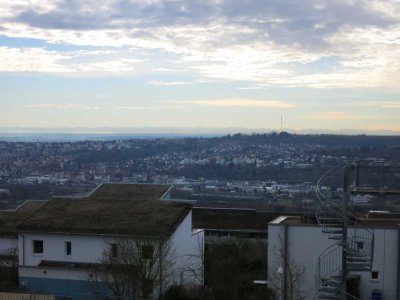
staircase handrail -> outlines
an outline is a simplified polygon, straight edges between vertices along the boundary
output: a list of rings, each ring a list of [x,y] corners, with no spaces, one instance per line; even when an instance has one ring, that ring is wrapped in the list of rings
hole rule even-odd
[[[332,228],[332,230],[324,229],[323,232],[335,235],[332,239],[337,239],[337,242],[333,243],[320,254],[318,258],[316,277],[316,289],[318,297],[325,296],[320,293],[332,293],[336,295],[340,295],[340,279],[342,267],[342,260],[346,258],[346,263],[351,262],[352,256],[357,258],[359,254],[366,258],[367,265],[367,270],[371,269],[374,252],[374,230],[368,223],[359,221],[357,217],[347,211],[345,205],[348,205],[345,193],[342,206],[335,202],[332,197],[322,191],[322,185],[327,179],[336,174],[346,166],[346,163],[342,163],[329,170],[321,176],[317,182],[316,189],[317,198],[316,217],[317,223],[324,228]],[[353,234],[349,237],[342,235],[343,230],[348,230],[349,224],[353,229]],[[346,292],[347,299],[358,300],[358,298]],[[345,251],[350,255],[343,257]],[[359,260],[355,259],[353,263],[357,264]],[[349,191],[345,190],[342,192],[346,193]]]

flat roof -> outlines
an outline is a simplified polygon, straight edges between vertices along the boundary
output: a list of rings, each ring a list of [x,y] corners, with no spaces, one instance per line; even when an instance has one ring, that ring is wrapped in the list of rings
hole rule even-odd
[[[146,236],[151,237],[170,236],[176,229],[192,208],[191,204],[168,201],[159,200],[169,189],[170,185],[128,184],[103,184],[87,197],[79,199],[55,199],[51,200],[18,226],[21,231],[30,232],[48,232],[80,234],[103,234],[128,235],[140,237]]]
[[[319,226],[315,218],[316,217],[309,218],[311,217],[297,216],[288,216],[282,215],[269,222],[269,225],[279,225],[285,223],[292,225],[302,225]],[[400,219],[374,218],[358,218],[354,220],[367,226],[370,226],[374,228],[398,228],[400,224]],[[352,227],[351,223],[349,226]]]
[[[255,209],[227,208],[213,208],[195,207],[193,210],[193,227],[197,228],[213,230],[242,230],[255,231],[255,230],[267,232],[269,222],[273,220],[281,214],[280,212],[270,211],[259,211]],[[287,213],[290,215],[298,215],[302,213]]]
[[[22,204],[15,209],[11,210],[0,210],[0,236],[17,236],[18,232],[17,228],[18,224],[26,219],[41,207],[48,202],[44,200],[27,200]]]

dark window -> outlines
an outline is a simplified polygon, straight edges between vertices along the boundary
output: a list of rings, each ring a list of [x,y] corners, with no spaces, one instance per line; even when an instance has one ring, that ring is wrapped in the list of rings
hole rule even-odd
[[[372,271],[371,275],[371,279],[375,279],[375,280],[379,279],[379,272],[377,271]]]
[[[357,249],[362,250],[363,250],[364,246],[363,248],[364,244],[363,242],[356,242],[357,248]]]
[[[66,241],[68,242],[65,242],[65,255],[70,256],[72,253],[72,243],[70,241]]]
[[[43,254],[43,241],[41,240],[33,240],[33,253],[36,254]]]
[[[112,245],[111,243],[111,256],[113,257],[117,257],[118,255],[118,248],[117,244],[113,243]]]
[[[382,297],[382,291],[380,290],[374,290],[373,289],[372,294],[370,299],[373,300],[380,300],[384,299]]]
[[[143,245],[142,248],[142,258],[145,259],[151,259],[153,258],[153,254],[154,250],[152,245]]]

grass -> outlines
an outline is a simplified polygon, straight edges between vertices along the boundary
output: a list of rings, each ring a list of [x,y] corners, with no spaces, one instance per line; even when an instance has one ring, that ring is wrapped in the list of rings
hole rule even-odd
[[[88,198],[78,199],[55,199],[50,201],[27,220],[19,225],[19,229],[27,231],[53,232],[99,234],[119,234],[137,236],[170,236],[192,207],[188,204],[160,200],[161,196],[168,190],[169,186],[157,185],[123,185],[119,184],[113,185],[109,184],[101,187]]]

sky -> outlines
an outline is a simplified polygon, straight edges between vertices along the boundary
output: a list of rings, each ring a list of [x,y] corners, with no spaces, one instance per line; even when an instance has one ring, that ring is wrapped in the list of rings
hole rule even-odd
[[[400,0],[257,0],[194,0],[190,1],[172,0],[0,0],[0,128],[117,128],[170,128],[171,132],[180,128],[194,131],[236,128],[261,131],[280,130],[282,117],[284,130],[292,131],[335,132],[347,131],[373,133],[400,134]]]

